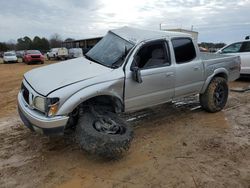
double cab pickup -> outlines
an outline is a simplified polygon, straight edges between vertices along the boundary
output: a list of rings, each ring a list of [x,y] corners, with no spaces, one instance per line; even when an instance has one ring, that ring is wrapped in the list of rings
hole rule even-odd
[[[198,46],[193,40],[191,35],[175,32],[145,30],[128,27],[123,27],[118,29],[111,30],[83,57],[65,61],[34,69],[24,74],[21,89],[18,95],[18,105],[19,113],[25,125],[32,130],[49,135],[63,133],[67,128],[75,127],[78,132],[80,144],[89,152],[95,143],[100,150],[96,149],[97,153],[104,153],[108,150],[112,152],[118,148],[127,148],[132,138],[131,128],[116,115],[123,112],[135,111],[164,103],[190,95],[199,94],[201,107],[208,112],[216,112],[222,110],[228,99],[228,82],[239,78],[240,72],[240,58],[236,56],[227,56],[219,54],[200,53]]]

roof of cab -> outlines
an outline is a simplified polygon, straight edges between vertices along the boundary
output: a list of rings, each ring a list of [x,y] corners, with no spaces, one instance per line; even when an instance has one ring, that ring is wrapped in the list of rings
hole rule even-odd
[[[109,30],[113,33],[130,42],[134,44],[135,44],[139,43],[145,40],[156,39],[161,38],[180,37],[193,37],[189,34],[179,32],[161,31],[147,30],[130,27],[125,26],[117,29]]]

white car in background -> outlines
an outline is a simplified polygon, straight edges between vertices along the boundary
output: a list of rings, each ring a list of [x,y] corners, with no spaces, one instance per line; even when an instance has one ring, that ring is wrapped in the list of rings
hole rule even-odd
[[[58,51],[59,48],[52,48],[48,53],[47,51],[47,57],[49,61],[52,57],[53,58],[56,59]]]
[[[52,48],[47,54],[48,61],[49,60],[53,58],[58,60],[67,59],[68,59],[69,54],[67,48],[63,47],[59,48]]]
[[[240,74],[243,75],[250,75],[250,40],[243,40],[245,41],[236,42],[228,45],[219,50],[217,53],[224,54],[240,56],[241,58],[241,69]]]
[[[69,58],[74,58],[83,57],[83,52],[81,48],[70,48],[69,51]]]
[[[18,61],[16,54],[13,52],[5,52],[3,56],[3,59],[4,63],[13,62],[17,63]]]

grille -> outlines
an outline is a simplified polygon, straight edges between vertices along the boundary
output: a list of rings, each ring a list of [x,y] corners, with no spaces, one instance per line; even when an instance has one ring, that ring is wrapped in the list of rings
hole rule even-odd
[[[25,84],[22,84],[21,88],[23,92],[22,91],[24,99],[28,105],[29,103],[29,93],[28,89],[23,85]]]
[[[40,55],[31,55],[32,58],[40,58]]]

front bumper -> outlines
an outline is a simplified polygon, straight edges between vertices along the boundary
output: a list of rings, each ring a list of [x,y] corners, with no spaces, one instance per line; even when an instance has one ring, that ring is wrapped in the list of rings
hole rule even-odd
[[[52,118],[45,117],[44,114],[40,113],[33,109],[31,109],[25,101],[23,97],[21,92],[19,92],[18,97],[18,111],[21,118],[25,125],[26,126],[33,131],[41,133],[47,135],[59,135],[64,133],[64,129],[66,125],[69,118],[68,116],[56,116]]]
[[[26,61],[30,63],[35,62],[33,63],[38,62],[44,62],[44,59],[36,58],[31,58]]]
[[[17,62],[19,60],[15,59],[4,59],[5,62]]]

